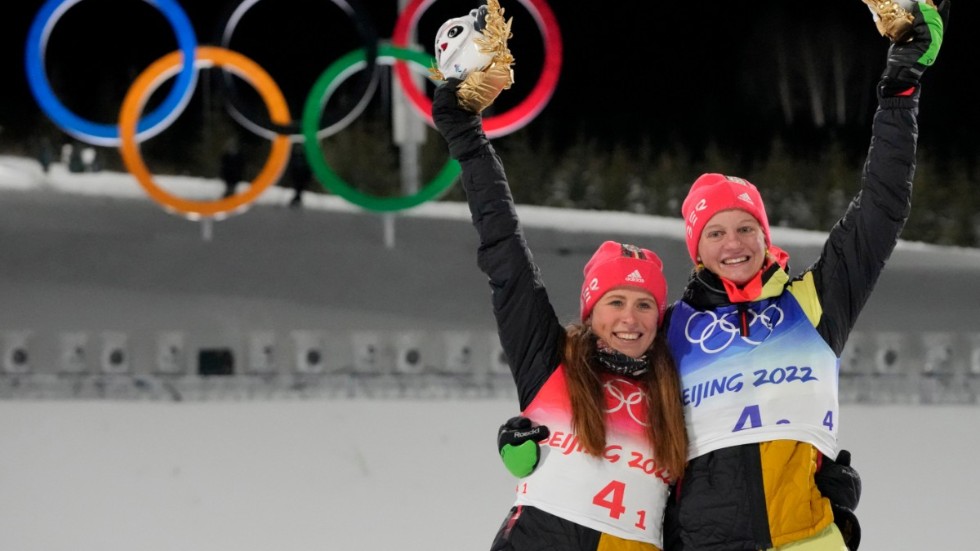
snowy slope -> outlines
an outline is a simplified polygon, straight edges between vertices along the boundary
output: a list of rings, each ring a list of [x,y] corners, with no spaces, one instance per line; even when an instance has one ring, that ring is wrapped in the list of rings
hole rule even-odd
[[[0,400],[0,548],[21,551],[297,551],[333,549],[486,549],[512,498],[512,481],[497,461],[492,434],[517,406],[509,400],[312,400],[129,402]],[[249,331],[314,329],[344,334],[356,329],[493,329],[485,279],[474,264],[475,236],[464,204],[427,204],[387,220],[330,197],[308,197],[304,211],[287,210],[288,193],[270,189],[251,210],[208,227],[162,211],[128,175],[106,173],[71,175],[59,165],[45,178],[31,159],[0,158],[0,333],[29,329],[36,337],[38,369],[56,362],[53,337],[65,331],[119,331],[140,339],[173,329],[188,331],[202,344],[239,346]],[[970,549],[980,477],[973,475],[980,409],[974,406],[843,406],[840,438],[864,477],[865,493],[859,512],[865,530],[861,550]],[[980,252],[902,242],[857,328],[865,333],[980,332],[974,311],[979,299]],[[680,290],[688,269],[679,220],[614,213],[575,213],[523,206],[519,208],[551,295],[564,317],[574,316],[581,266],[601,238],[636,241],[665,254],[672,297]],[[791,252],[797,269],[812,261],[824,236],[776,227],[773,240]],[[165,184],[188,196],[217,197],[219,182],[172,178]],[[394,243],[386,242],[385,229],[393,229]]]
[[[402,401],[340,400],[310,402],[130,403],[108,402],[0,402],[0,548],[19,551],[314,551],[334,550],[477,551],[486,549],[513,498],[513,480],[495,457],[495,428],[517,408],[511,401]],[[841,443],[851,450],[865,487],[858,512],[863,528],[861,550],[972,549],[980,479],[975,473],[980,408],[927,406],[844,406],[841,417]]]

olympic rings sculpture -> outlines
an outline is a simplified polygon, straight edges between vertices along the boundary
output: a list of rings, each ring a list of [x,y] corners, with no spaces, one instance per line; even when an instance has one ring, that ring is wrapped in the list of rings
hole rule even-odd
[[[317,138],[324,138],[339,132],[362,113],[370,101],[377,85],[378,78],[374,63],[376,58],[378,37],[376,31],[367,18],[360,15],[361,10],[344,1],[333,2],[341,8],[356,27],[363,46],[367,51],[368,64],[362,73],[362,77],[359,89],[362,93],[359,101],[349,113],[319,130],[317,134]],[[287,126],[267,125],[259,121],[253,121],[247,117],[237,103],[238,95],[233,93],[227,106],[230,116],[244,127],[256,134],[270,140],[274,139],[277,134],[289,133],[292,141],[299,141],[303,139],[298,125],[291,121]],[[221,35],[221,46],[226,49],[230,49],[230,43],[234,32],[244,14],[261,0],[243,0],[231,13]],[[224,72],[224,84],[232,91],[235,87],[235,82],[229,73]]]
[[[25,61],[28,84],[41,109],[59,128],[81,141],[95,145],[118,147],[126,168],[151,197],[169,211],[191,218],[220,217],[243,210],[281,177],[288,163],[290,142],[301,142],[314,174],[324,189],[370,211],[394,211],[410,208],[437,197],[452,186],[461,169],[451,158],[419,192],[408,196],[382,198],[365,194],[341,179],[325,160],[319,140],[341,131],[362,113],[378,85],[376,65],[391,65],[411,107],[428,126],[434,127],[431,117],[431,100],[410,75],[409,64],[425,75],[434,62],[432,55],[413,49],[411,41],[423,13],[437,0],[411,0],[399,13],[391,40],[382,42],[362,7],[353,0],[329,0],[355,22],[363,47],[347,53],[324,69],[307,97],[299,122],[292,118],[280,87],[264,69],[247,57],[228,48],[232,36],[243,15],[260,0],[242,0],[227,19],[217,47],[200,45],[187,15],[176,0],[142,0],[157,9],[173,29],[178,49],[153,62],[132,83],[120,108],[118,124],[99,124],[71,112],[56,96],[46,75],[45,52],[52,30],[65,12],[83,0],[47,0],[37,13],[28,32]],[[139,144],[163,132],[184,112],[196,88],[200,68],[220,67],[225,73],[224,85],[234,87],[233,75],[255,88],[269,113],[269,122],[255,121],[246,116],[232,98],[227,106],[230,116],[249,131],[271,141],[269,156],[258,174],[242,193],[212,201],[193,201],[174,196],[156,184],[139,151]],[[484,129],[490,138],[502,136],[522,128],[541,112],[556,88],[561,65],[561,38],[556,20],[545,0],[518,0],[533,17],[542,36],[545,53],[543,71],[529,95],[509,111],[484,118]],[[329,120],[323,112],[328,100],[340,84],[357,72],[361,72],[358,89],[364,93],[352,110],[336,120]],[[174,78],[173,86],[158,107],[143,116],[142,111],[153,92],[169,78]]]

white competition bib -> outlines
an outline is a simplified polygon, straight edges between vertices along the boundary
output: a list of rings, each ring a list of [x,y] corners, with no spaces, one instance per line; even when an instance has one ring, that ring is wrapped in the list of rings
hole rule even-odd
[[[538,424],[547,425],[551,432],[550,438],[540,443],[542,454],[538,467],[518,484],[516,504],[532,506],[578,524],[622,538],[651,543],[662,549],[662,522],[668,494],[668,474],[654,459],[646,435],[647,406],[641,389],[632,380],[603,374],[606,402],[607,444],[603,458],[592,456],[581,450],[577,438],[571,431],[571,414],[563,366],[555,372],[523,413]]]
[[[780,297],[750,304],[748,313],[749,335],[740,335],[739,314],[735,305],[701,312],[682,302],[676,303],[668,329],[668,340],[681,374],[689,443],[689,459],[718,449],[743,444],[785,439],[811,443],[827,456],[837,457],[838,392],[838,359],[810,322],[792,295],[785,291]]]

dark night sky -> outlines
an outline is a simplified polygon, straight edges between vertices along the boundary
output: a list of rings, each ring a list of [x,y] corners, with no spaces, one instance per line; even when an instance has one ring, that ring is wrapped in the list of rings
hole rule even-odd
[[[662,142],[678,139],[697,148],[712,139],[730,145],[764,143],[784,124],[776,99],[775,60],[781,50],[791,66],[798,68],[804,56],[800,42],[810,45],[814,57],[825,64],[834,43],[844,49],[849,66],[848,89],[855,99],[869,92],[884,65],[887,42],[876,33],[868,10],[860,0],[832,0],[818,4],[770,0],[745,3],[620,1],[605,2],[549,1],[559,23],[564,49],[562,72],[555,95],[528,129],[547,133],[559,141],[581,131],[612,141],[648,138]],[[121,103],[130,79],[177,45],[165,20],[148,4],[135,0],[83,0],[67,11],[54,30],[48,48],[48,73],[56,92],[69,107],[87,118],[109,123]],[[280,83],[294,113],[300,112],[308,90],[324,67],[344,53],[359,46],[355,28],[331,2],[320,0],[268,0],[256,4],[247,14],[230,45],[258,62]],[[960,0],[953,5],[951,29],[938,62],[924,77],[922,138],[971,157],[976,155],[980,115],[975,90],[963,84],[976,79],[976,54],[974,0]],[[25,138],[46,120],[27,88],[23,66],[24,41],[32,18],[42,1],[7,2],[0,40],[0,55],[7,74],[0,92],[1,142]],[[517,59],[515,87],[500,97],[500,109],[520,99],[535,81],[541,66],[540,34],[529,14],[518,0],[502,0],[506,16],[515,18],[510,48]],[[202,44],[218,44],[225,13],[239,2],[186,0],[182,3]],[[424,13],[419,25],[421,42],[428,51],[436,28],[448,17],[461,15],[477,4],[473,1],[439,0]],[[365,0],[379,38],[390,38],[397,14],[396,0]],[[866,140],[870,100],[852,102],[847,125],[841,130]],[[792,80],[804,121],[807,95],[799,79]],[[109,23],[110,15],[122,22]]]

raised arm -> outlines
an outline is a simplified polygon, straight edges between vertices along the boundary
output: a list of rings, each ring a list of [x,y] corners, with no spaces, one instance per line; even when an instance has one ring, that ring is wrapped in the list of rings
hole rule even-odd
[[[912,10],[915,18],[911,37],[905,42],[892,44],[888,51],[886,66],[877,87],[878,103],[872,126],[872,137],[863,171],[861,188],[842,217],[831,231],[820,258],[814,266],[815,283],[820,294],[824,314],[818,327],[837,354],[841,354],[847,338],[895,247],[910,213],[918,131],[918,106],[921,76],[935,61],[941,45],[949,10],[949,0],[943,0],[938,9],[926,1],[914,3]]]
[[[467,198],[474,226],[479,234],[478,266],[488,276],[492,294],[492,302],[502,346],[517,385],[520,407],[523,411],[557,365],[564,330],[558,321],[523,234],[503,166],[483,130],[481,116],[463,108],[458,103],[456,89],[461,81],[457,79],[449,79],[436,90],[433,102],[433,117],[436,127],[448,143],[450,155],[462,164],[461,182]]]

